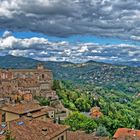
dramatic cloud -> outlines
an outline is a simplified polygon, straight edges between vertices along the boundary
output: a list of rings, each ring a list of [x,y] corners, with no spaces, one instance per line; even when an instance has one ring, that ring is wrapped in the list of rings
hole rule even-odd
[[[61,61],[80,62],[84,62],[90,60],[106,62],[121,62],[136,61],[140,61],[140,47],[135,45],[123,44],[114,45],[110,44],[106,45],[100,45],[96,43],[71,43],[66,41],[62,41],[52,42],[48,40],[45,38],[39,38],[35,37],[26,39],[22,39],[14,37],[10,32],[6,31],[0,39],[0,55],[8,55],[8,54],[16,56],[21,56],[33,58],[38,60],[47,61]]]
[[[50,35],[55,36],[64,36],[64,37],[78,34],[82,35],[89,34],[97,36],[118,37],[124,39],[130,39],[140,41],[140,4],[139,0],[71,0],[13,0],[0,0],[0,26],[2,29],[6,29],[20,31],[32,31],[39,32]]]

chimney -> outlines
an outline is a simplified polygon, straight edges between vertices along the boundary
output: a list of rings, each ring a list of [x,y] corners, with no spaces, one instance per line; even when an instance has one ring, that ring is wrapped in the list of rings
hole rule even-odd
[[[27,117],[32,117],[32,114],[31,113],[27,113]]]
[[[43,70],[44,68],[43,64],[39,63],[37,66],[37,70]]]
[[[43,127],[42,130],[42,134],[46,136],[48,134],[48,130],[47,127]]]

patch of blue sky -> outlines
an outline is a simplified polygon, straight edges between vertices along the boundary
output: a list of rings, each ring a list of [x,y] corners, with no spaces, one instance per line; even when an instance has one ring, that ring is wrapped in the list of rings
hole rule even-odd
[[[112,38],[110,37],[99,37],[91,35],[79,35],[62,38],[63,37],[57,37],[53,36],[45,35],[41,33],[31,32],[12,32],[13,35],[17,38],[33,38],[31,37],[45,38],[49,40],[50,41],[54,41],[52,42],[59,41],[67,41],[73,43],[81,42],[82,43],[97,43],[102,45],[113,44],[129,44],[136,45],[140,46],[140,42],[131,40],[124,40],[113,37]],[[1,38],[4,32],[5,32],[4,30],[0,30],[0,36]]]

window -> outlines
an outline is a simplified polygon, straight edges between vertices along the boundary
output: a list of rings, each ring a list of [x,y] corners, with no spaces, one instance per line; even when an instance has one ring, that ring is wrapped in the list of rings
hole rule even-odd
[[[61,136],[61,140],[64,140],[64,136]]]
[[[42,79],[46,78],[45,77],[44,73],[43,75],[42,73]]]
[[[6,120],[6,113],[2,113],[2,122],[5,122]]]

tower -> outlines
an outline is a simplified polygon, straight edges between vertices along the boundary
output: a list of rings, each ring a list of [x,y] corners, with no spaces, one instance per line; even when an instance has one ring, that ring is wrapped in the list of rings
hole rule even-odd
[[[37,65],[37,70],[44,70],[44,65],[40,63]]]

